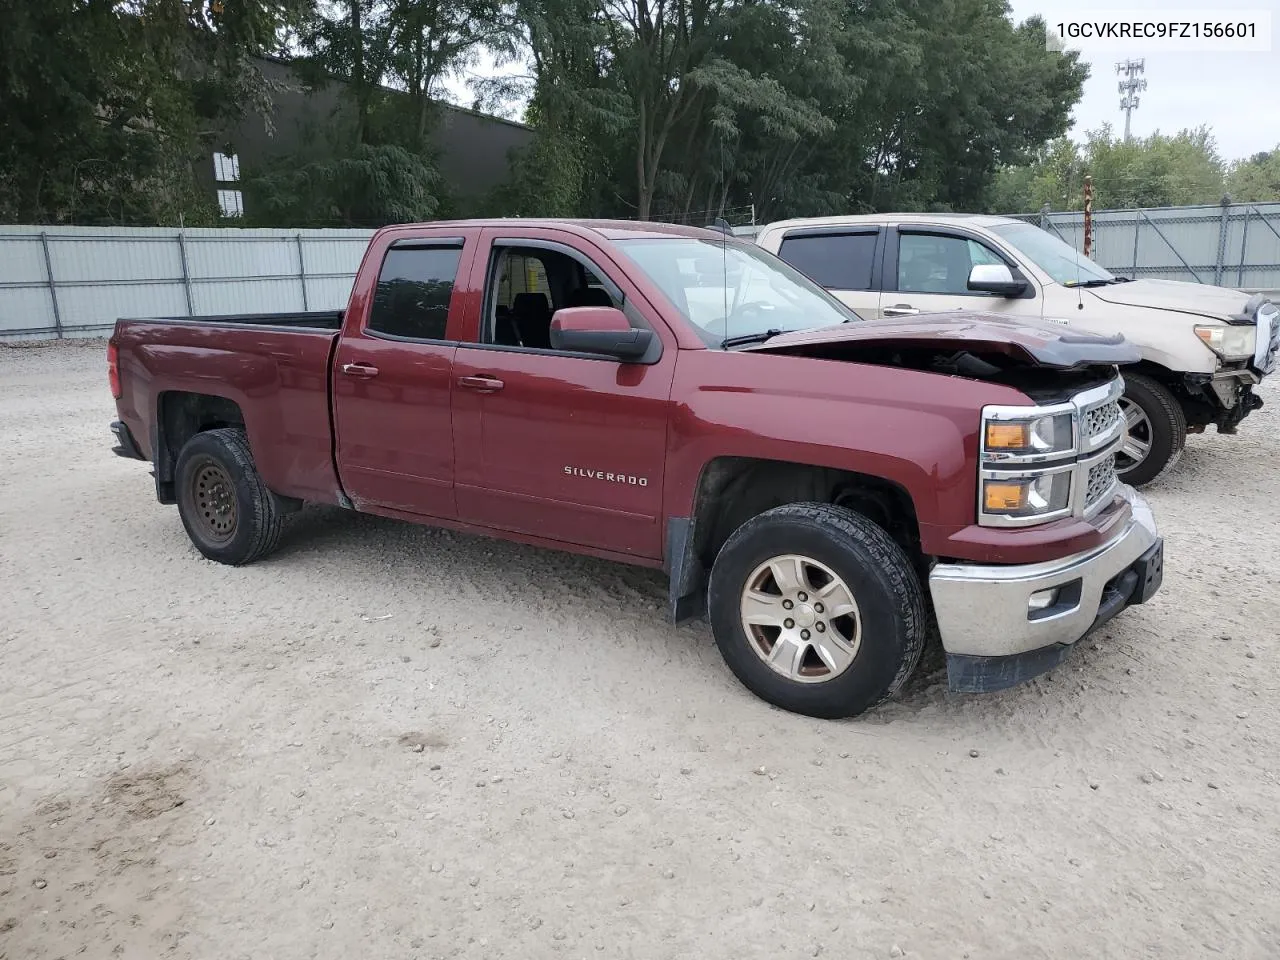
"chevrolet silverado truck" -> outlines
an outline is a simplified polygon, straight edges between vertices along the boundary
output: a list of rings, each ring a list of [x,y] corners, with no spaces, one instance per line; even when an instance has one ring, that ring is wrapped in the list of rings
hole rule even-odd
[[[1234,434],[1241,420],[1263,404],[1253,388],[1275,368],[1280,347],[1280,309],[1264,295],[1193,283],[1154,279],[1133,280],[1114,275],[1039,226],[1009,218],[942,214],[884,214],[789,220],[768,225],[759,232],[758,243],[800,269],[865,317],[895,317],[955,309],[980,309],[1011,317],[1044,319],[1079,331],[1121,335],[1141,352],[1140,362],[1124,369],[1125,391],[1121,401],[1127,432],[1117,458],[1118,473],[1131,485],[1149,484],[1179,461],[1188,432],[1202,432],[1211,423],[1223,434]]]
[[[1150,509],[1113,470],[1125,434],[1118,366],[1138,359],[1124,340],[976,313],[865,322],[811,280],[754,244],[704,230],[643,223],[500,220],[389,227],[372,237],[344,312],[119,321],[107,348],[118,454],[150,462],[158,501],[174,505],[196,550],[214,562],[245,565],[277,547],[287,514],[309,502],[663,569],[669,577],[669,612],[677,620],[706,615],[727,665],[749,689],[776,706],[819,717],[854,716],[893,695],[912,673],[936,621],[952,687],[962,692],[1003,689],[1051,668],[1093,627],[1152,596],[1161,583],[1163,550]]]

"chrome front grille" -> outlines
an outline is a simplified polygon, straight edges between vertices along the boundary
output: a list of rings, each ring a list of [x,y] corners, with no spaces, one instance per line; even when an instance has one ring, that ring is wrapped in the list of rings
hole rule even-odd
[[[1118,402],[1110,401],[1084,412],[1081,426],[1082,438],[1087,442],[1110,431],[1121,420],[1121,414]]]
[[[1089,468],[1086,481],[1085,504],[1086,508],[1093,506],[1109,493],[1116,484],[1115,457],[1114,452]]]

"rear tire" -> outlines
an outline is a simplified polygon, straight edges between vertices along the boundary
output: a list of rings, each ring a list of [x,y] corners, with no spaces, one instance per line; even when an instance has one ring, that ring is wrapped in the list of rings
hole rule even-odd
[[[925,642],[926,622],[921,586],[907,556],[885,531],[860,514],[831,504],[803,503],[779,506],[748,520],[726,541],[712,568],[708,599],[709,615],[717,645],[731,670],[755,695],[786,710],[821,718],[854,717],[897,693],[916,666]]]
[[[1125,373],[1125,391],[1120,405],[1127,421],[1125,441],[1117,455],[1116,470],[1122,481],[1134,486],[1141,486],[1154,481],[1176,465],[1182,454],[1187,434],[1185,415],[1177,399],[1167,387],[1146,375]]]
[[[191,541],[205,557],[224,564],[237,565],[250,563],[276,550],[282,534],[284,509],[276,496],[269,490],[255,467],[245,431],[240,428],[221,428],[196,434],[182,447],[177,459],[175,481],[179,514]]]

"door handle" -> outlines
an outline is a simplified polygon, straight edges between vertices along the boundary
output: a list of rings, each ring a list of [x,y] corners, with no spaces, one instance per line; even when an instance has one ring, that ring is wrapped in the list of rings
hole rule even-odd
[[[919,314],[920,310],[912,307],[908,304],[898,304],[892,306],[884,307],[882,313],[888,317],[906,316]]]
[[[471,389],[481,392],[496,392],[502,390],[505,384],[502,380],[488,375],[476,375],[474,376],[461,376],[457,382],[460,387]]]
[[[370,379],[378,376],[379,370],[375,366],[356,362],[358,363],[346,363],[342,365],[341,370],[344,374],[355,378]]]

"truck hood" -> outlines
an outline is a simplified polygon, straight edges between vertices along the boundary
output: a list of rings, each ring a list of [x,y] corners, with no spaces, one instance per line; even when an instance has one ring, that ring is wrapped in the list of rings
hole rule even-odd
[[[877,362],[871,357],[895,350],[958,354],[967,353],[1015,365],[1070,370],[1094,366],[1136,363],[1140,358],[1139,352],[1119,334],[1107,337],[1073,331],[1052,323],[971,311],[956,311],[899,318],[871,320],[782,334],[745,350]]]
[[[1230,315],[1240,313],[1249,299],[1249,295],[1233,289],[1188,282],[1158,279],[1142,279],[1100,287],[1089,288],[1084,291],[1110,304],[1162,310],[1211,318],[1221,321],[1226,320]]]

